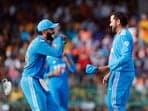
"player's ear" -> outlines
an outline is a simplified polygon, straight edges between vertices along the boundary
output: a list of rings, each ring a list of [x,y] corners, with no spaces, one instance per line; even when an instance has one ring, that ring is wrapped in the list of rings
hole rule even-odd
[[[117,21],[117,25],[120,25],[121,23],[120,19],[117,19],[116,23]]]

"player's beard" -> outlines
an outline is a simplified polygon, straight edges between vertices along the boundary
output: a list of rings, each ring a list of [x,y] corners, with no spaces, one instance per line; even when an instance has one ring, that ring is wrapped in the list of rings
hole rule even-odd
[[[108,32],[108,33],[112,35],[113,36],[114,36],[116,32],[116,28],[112,26],[110,26],[110,28],[109,26],[107,30]]]
[[[110,23],[110,28],[113,34],[114,33],[115,33],[117,28],[117,24],[116,21]]]
[[[116,26],[111,26],[112,33],[115,33],[116,31]]]
[[[46,34],[47,38],[47,40],[51,41],[52,42],[54,38],[54,32],[50,33],[51,32],[47,32],[47,36]]]

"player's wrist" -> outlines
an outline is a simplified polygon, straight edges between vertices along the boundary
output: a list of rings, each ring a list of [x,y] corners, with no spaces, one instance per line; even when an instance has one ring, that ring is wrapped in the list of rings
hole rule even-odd
[[[102,66],[98,67],[98,73],[100,73],[105,74],[109,72],[109,67],[107,66]]]
[[[97,67],[97,69],[96,73],[99,73],[100,69],[100,67]]]

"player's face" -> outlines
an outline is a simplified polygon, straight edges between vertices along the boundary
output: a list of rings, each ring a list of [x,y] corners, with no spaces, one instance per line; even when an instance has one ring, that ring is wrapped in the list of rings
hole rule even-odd
[[[117,23],[115,22],[117,22],[115,18],[114,19],[114,15],[111,15],[110,20],[110,26],[112,29],[112,31],[116,31],[117,25]]]
[[[46,34],[47,40],[51,40],[51,42],[54,38],[54,29],[48,29]]]

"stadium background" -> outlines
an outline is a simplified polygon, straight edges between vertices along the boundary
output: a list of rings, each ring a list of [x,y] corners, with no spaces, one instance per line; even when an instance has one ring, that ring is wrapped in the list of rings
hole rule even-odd
[[[77,73],[69,75],[70,92],[69,105],[69,111],[107,111],[104,103],[106,91],[105,87],[102,86],[102,75],[92,77],[88,76],[85,76],[85,66],[87,63],[91,63],[95,65],[100,66],[107,64],[107,60],[113,39],[108,27],[109,21],[109,15],[113,10],[122,11],[128,15],[129,24],[129,28],[133,35],[134,41],[135,46],[133,55],[135,63],[136,71],[136,77],[133,83],[133,86],[131,90],[131,95],[127,107],[129,111],[148,111],[148,0],[41,0],[0,0],[0,69],[1,73],[8,77],[12,81],[13,85],[13,89],[12,93],[8,96],[4,96],[3,94],[0,94],[0,111],[30,111],[28,105],[25,100],[20,88],[19,83],[21,76],[22,69],[24,64],[24,57],[27,47],[29,43],[36,35],[35,28],[36,28],[35,24],[39,22],[43,18],[48,18],[52,20],[61,24],[59,28],[60,33],[62,33],[68,36],[70,40],[66,47],[66,51],[70,52],[73,56],[77,67]]]

